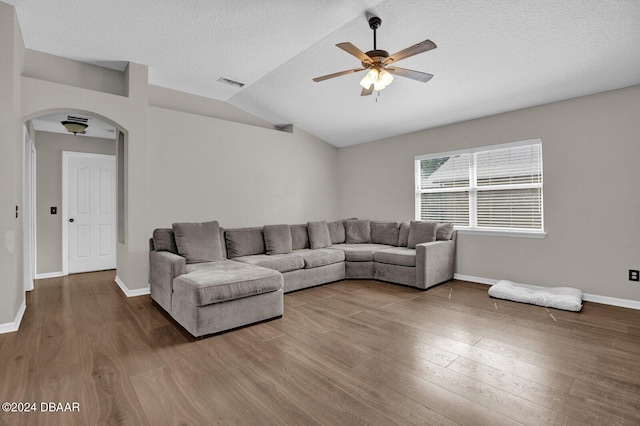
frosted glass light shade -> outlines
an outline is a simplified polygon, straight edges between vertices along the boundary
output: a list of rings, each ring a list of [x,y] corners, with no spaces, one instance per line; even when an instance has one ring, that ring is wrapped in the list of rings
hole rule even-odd
[[[370,70],[360,82],[360,84],[363,88],[367,89],[378,80],[379,73],[377,69],[374,68]]]
[[[387,71],[383,69],[379,74],[378,77],[378,81],[384,85],[385,87],[389,85],[393,80],[394,78],[392,74]]]

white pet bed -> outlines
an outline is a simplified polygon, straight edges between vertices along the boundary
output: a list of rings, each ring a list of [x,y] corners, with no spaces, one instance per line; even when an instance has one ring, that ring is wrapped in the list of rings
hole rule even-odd
[[[582,291],[576,288],[562,287],[542,287],[517,283],[506,280],[502,280],[491,286],[488,292],[490,296],[497,298],[536,305],[540,306],[572,311],[580,311],[582,306]]]

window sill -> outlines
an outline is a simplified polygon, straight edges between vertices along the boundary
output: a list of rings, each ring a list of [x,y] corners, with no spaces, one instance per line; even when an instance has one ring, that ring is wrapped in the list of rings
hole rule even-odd
[[[493,236],[506,237],[529,238],[546,238],[546,232],[542,231],[514,231],[500,230],[480,229],[458,228],[454,228],[458,233],[463,234],[480,235]]]

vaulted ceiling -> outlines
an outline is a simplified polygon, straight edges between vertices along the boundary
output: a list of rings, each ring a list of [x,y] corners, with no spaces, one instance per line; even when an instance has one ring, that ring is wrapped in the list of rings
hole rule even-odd
[[[614,89],[640,84],[640,0],[446,0],[324,0],[310,1],[288,0],[163,0],[1,0],[15,5],[26,48],[122,70],[128,61],[149,65],[149,83],[229,102],[276,125],[293,124],[338,147],[342,147],[475,118]],[[397,65],[434,74],[433,80],[423,83],[397,77],[392,84],[378,95],[360,97],[362,72],[315,84],[311,78],[360,66],[358,60],[334,46],[347,40],[364,51],[372,49],[372,33],[367,24],[366,12],[379,16],[383,21],[378,33],[378,47],[393,53],[426,39],[432,39],[439,48],[403,61]],[[221,76],[246,84],[241,89],[217,81]]]

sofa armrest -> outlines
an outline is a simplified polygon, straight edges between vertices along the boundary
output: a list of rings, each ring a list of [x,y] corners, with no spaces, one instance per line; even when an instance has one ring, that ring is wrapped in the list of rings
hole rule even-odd
[[[454,273],[455,253],[456,244],[455,240],[450,240],[446,241],[438,241],[420,244],[416,245],[416,286],[425,289],[449,280],[453,278]]]
[[[150,290],[152,299],[162,306],[168,313],[171,313],[171,301],[173,289],[173,279],[186,273],[186,259],[176,254],[166,251],[151,251],[149,255],[150,269]]]

